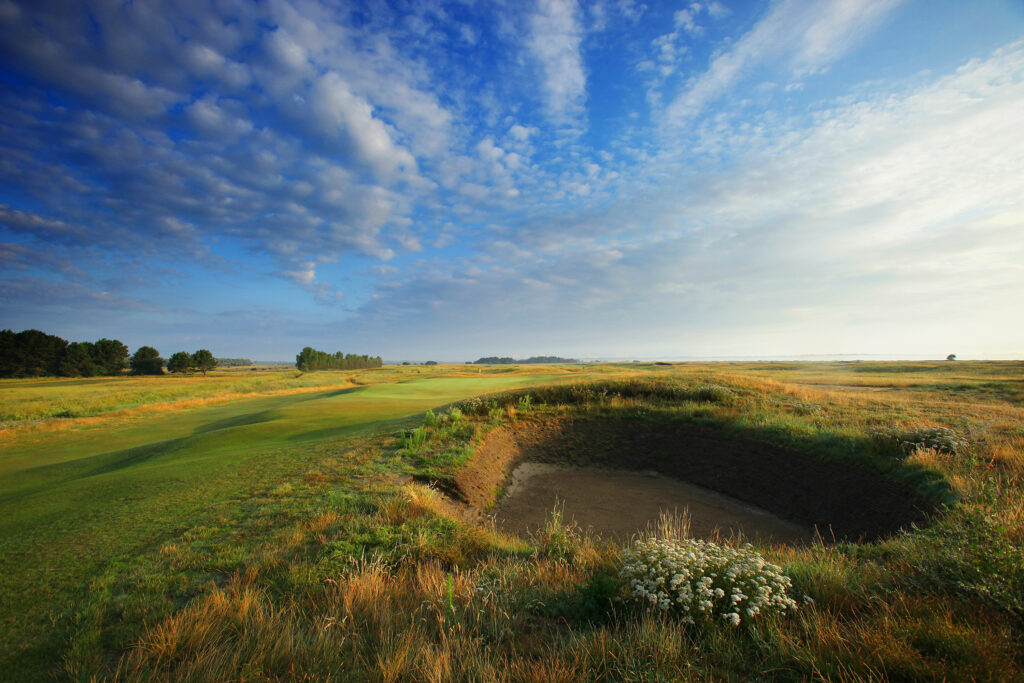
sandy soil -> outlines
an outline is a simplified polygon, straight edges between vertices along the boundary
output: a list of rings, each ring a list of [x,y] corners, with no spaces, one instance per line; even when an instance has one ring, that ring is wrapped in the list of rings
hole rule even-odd
[[[686,513],[689,517],[691,535],[698,538],[728,537],[740,533],[744,538],[795,544],[811,541],[812,535],[808,530],[780,519],[765,511],[714,492],[650,472],[637,472],[561,467],[545,463],[525,462],[514,469],[503,496],[492,511],[499,527],[514,533],[525,534],[541,528],[556,506],[562,511],[564,520],[605,537],[611,537],[621,542],[656,522],[662,512]]]

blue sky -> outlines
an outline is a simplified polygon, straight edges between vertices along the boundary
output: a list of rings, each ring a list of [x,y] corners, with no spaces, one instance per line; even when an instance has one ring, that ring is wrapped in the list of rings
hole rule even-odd
[[[221,356],[288,360],[304,345],[396,359],[470,360],[485,355],[655,358],[840,354],[1024,358],[1024,4],[1018,1],[782,0],[775,2],[504,1],[410,2],[52,2],[0,0],[0,328],[38,328],[76,341],[115,336],[133,347],[149,343],[165,354],[204,347]]]

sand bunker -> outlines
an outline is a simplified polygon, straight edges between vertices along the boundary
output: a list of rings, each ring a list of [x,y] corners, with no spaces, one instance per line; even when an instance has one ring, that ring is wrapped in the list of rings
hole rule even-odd
[[[545,463],[525,462],[516,467],[503,494],[492,512],[499,526],[514,533],[527,534],[541,528],[556,507],[561,511],[564,520],[592,532],[624,542],[663,513],[686,513],[690,519],[690,534],[699,538],[727,537],[740,533],[746,538],[792,544],[806,542],[812,539],[809,530],[777,518],[768,512],[714,492],[666,477],[654,472],[636,472],[562,467]]]
[[[449,485],[449,492],[483,514],[494,514],[501,526],[518,533],[539,527],[555,506],[555,497],[564,502],[564,513],[580,525],[623,540],[657,518],[660,511],[688,508],[694,535],[740,531],[747,537],[768,537],[780,542],[799,542],[820,533],[824,540],[873,540],[926,520],[937,505],[914,491],[910,486],[849,463],[824,461],[810,454],[751,439],[732,436],[673,421],[652,421],[627,417],[527,422],[492,430],[474,456]],[[524,462],[530,466],[515,471]]]

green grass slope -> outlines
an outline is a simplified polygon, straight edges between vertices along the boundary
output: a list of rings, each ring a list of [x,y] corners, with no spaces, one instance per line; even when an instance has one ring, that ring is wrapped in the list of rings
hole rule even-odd
[[[351,447],[352,440],[437,405],[486,392],[508,389],[552,379],[541,369],[535,374],[416,378],[408,375],[379,375],[388,382],[315,392],[246,399],[148,416],[114,425],[89,426],[38,435],[31,434],[0,449],[0,591],[4,596],[0,612],[2,628],[0,671],[36,676],[58,664],[73,633],[80,637],[97,590],[116,581],[129,565],[184,530],[212,523],[211,510],[223,516],[222,504],[304,473],[327,453],[341,454]]]

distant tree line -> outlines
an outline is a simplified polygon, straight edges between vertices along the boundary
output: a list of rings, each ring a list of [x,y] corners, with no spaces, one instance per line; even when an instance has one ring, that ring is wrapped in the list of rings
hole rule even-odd
[[[119,340],[101,339],[96,342],[68,342],[62,338],[33,329],[15,333],[11,330],[0,330],[0,377],[31,377],[48,376],[73,377],[116,376],[128,369],[135,375],[162,375],[165,361],[155,347],[141,346],[129,359],[129,348]],[[201,349],[192,354],[179,351],[165,362],[171,372],[206,371],[218,366],[218,362],[209,350]]]
[[[218,358],[216,359],[218,367],[241,367],[254,365],[253,361],[249,359],[237,358]]]
[[[296,356],[296,365],[302,372],[329,369],[360,369],[381,367],[382,361],[380,356],[373,357],[366,355],[344,354],[340,351],[333,354],[317,350],[307,346]]]
[[[483,357],[473,362],[473,364],[542,364],[565,363],[577,363],[578,359],[567,358],[563,358],[555,356],[536,356],[526,359],[517,360],[510,357]]]
[[[33,329],[15,333],[10,329],[0,331],[0,377],[30,377],[49,376],[86,377],[121,374],[126,367],[129,351],[121,341],[103,338],[95,342],[69,342],[62,338]]]

